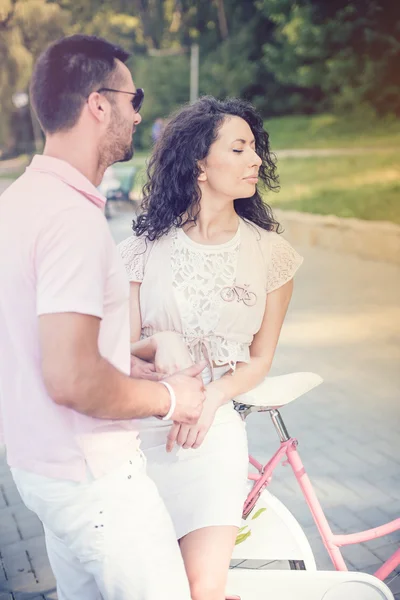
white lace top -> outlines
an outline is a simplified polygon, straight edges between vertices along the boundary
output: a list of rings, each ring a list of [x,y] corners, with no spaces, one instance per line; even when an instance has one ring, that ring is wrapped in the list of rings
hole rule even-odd
[[[194,360],[198,360],[199,340],[203,341],[203,352],[208,351],[213,362],[218,365],[230,364],[233,368],[237,361],[245,361],[249,360],[248,349],[238,342],[227,340],[222,336],[214,334],[218,327],[224,303],[221,293],[225,288],[232,289],[235,284],[236,273],[240,242],[240,227],[233,238],[224,244],[216,245],[207,245],[196,243],[187,236],[182,229],[177,230],[172,243],[171,263],[173,278],[172,282],[181,317],[184,334],[193,355]]]
[[[238,230],[234,237],[226,243],[218,245],[206,245],[195,242],[180,229],[175,230],[171,236],[171,252],[170,257],[173,292],[180,316],[183,335],[195,361],[203,357],[217,365],[229,364],[233,369],[237,362],[249,362],[249,345],[226,337],[217,333],[222,311],[233,300],[241,301],[251,307],[253,293],[235,285],[241,241],[241,226]],[[267,292],[272,292],[291,279],[301,262],[301,258],[288,242],[274,232],[266,232],[273,241],[267,267]],[[144,278],[146,258],[151,242],[132,236],[119,245],[121,255],[131,281],[141,282]],[[144,328],[142,335],[151,335],[151,328]]]

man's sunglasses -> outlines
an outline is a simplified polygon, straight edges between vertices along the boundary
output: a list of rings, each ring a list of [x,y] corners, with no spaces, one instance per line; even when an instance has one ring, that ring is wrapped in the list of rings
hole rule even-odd
[[[131,102],[134,109],[138,114],[142,106],[144,98],[144,90],[139,87],[135,93],[109,88],[104,87],[97,90],[97,93],[106,92],[112,92],[128,94],[133,96]]]

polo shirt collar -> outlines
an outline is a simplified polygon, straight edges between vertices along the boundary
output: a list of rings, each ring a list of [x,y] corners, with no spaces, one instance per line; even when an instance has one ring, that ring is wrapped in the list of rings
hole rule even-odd
[[[82,194],[100,208],[104,209],[106,199],[99,191],[81,172],[64,160],[44,155],[35,155],[31,163],[27,168],[29,170],[50,174],[58,178],[71,187]]]

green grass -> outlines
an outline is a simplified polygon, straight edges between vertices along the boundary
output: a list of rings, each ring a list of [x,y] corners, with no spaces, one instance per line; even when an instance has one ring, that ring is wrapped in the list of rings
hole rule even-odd
[[[273,208],[278,208],[325,215],[333,214],[342,217],[354,217],[367,220],[384,220],[400,223],[400,166],[398,152],[389,151],[366,154],[358,154],[343,156],[299,158],[281,158],[278,164],[281,183],[280,193],[269,193],[266,198]]]
[[[367,113],[343,117],[331,114],[324,114],[312,116],[286,116],[265,121],[265,126],[270,135],[271,146],[273,150],[283,149],[312,148],[336,148],[385,147],[389,148],[400,147],[400,119],[391,118],[379,119]]]
[[[269,193],[265,198],[275,208],[325,215],[331,214],[342,217],[352,217],[368,220],[385,220],[400,224],[400,168],[399,153],[391,149],[377,150],[373,152],[339,156],[315,157],[300,158],[296,157],[280,158],[278,164],[281,186],[279,193]],[[140,195],[141,189],[146,179],[145,166],[146,154],[134,158],[138,168],[133,191],[136,196]]]
[[[14,180],[21,175],[25,171],[13,171],[9,173],[4,172],[0,172],[0,179],[4,180],[5,179],[10,180]]]

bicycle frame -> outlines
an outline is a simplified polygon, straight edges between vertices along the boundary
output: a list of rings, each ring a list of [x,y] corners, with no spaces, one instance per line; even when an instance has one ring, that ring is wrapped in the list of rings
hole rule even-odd
[[[346,564],[339,548],[347,545],[365,542],[387,535],[400,529],[400,517],[382,526],[352,534],[338,535],[333,533],[328,522],[297,450],[298,442],[295,438],[289,437],[281,416],[278,410],[274,409],[269,411],[276,430],[280,438],[280,446],[267,464],[263,465],[251,456],[249,456],[250,463],[259,473],[249,473],[249,479],[255,482],[244,504],[243,518],[246,519],[254,507],[261,493],[270,482],[274,471],[284,458],[286,458],[284,464],[289,464],[291,467],[307,503],[324,544],[336,570],[341,571],[348,571]],[[400,547],[373,575],[383,581],[400,563]]]

